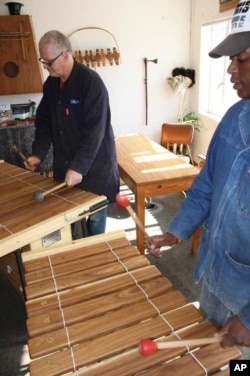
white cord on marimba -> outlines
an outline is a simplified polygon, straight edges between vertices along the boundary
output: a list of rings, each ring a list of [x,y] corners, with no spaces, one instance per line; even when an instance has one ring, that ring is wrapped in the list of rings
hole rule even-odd
[[[128,274],[134,281],[136,285],[142,292],[145,296],[147,300],[154,308],[157,312],[160,317],[165,321],[170,328],[172,332],[176,334],[172,325],[167,321],[165,317],[163,317],[159,309],[150,299],[147,293],[146,292],[140,285],[133,275],[128,269],[127,267],[117,255],[113,250],[110,245],[106,242],[106,243],[109,248],[111,252],[116,258],[117,260],[126,271]]]
[[[1,171],[1,174],[3,174],[13,179],[13,178],[17,181],[19,181],[23,183],[24,182],[29,186],[35,187],[39,187],[37,186],[33,183],[31,182],[26,181],[28,180],[22,180],[24,179],[17,177],[20,175],[14,176],[13,175],[8,173],[5,171]],[[25,171],[21,174],[21,178],[23,173],[24,174],[27,173],[27,170],[23,170]]]
[[[76,368],[76,364],[74,355],[73,348],[72,348],[69,334],[67,325],[65,319],[63,307],[62,308],[60,296],[57,285],[56,281],[56,277],[55,277],[53,268],[50,256],[48,256],[49,264],[53,281],[54,282],[55,290],[58,302],[59,308],[61,313],[63,324],[64,329],[65,329],[68,345],[69,350],[70,350],[73,366],[73,370],[74,372],[78,372]]]
[[[13,235],[13,234],[5,225],[1,224],[0,223],[0,228],[2,228],[11,235]]]
[[[119,257],[113,250],[109,243],[105,242],[111,252],[120,264],[125,270],[128,274],[135,282],[136,286],[142,291],[146,298],[148,302],[152,305],[159,315],[171,329],[173,335],[174,334],[182,343],[182,339],[174,329],[174,328],[168,321],[161,313],[159,309],[151,300],[146,292],[140,285],[133,275],[128,269],[127,267]],[[199,360],[193,353],[187,345],[183,345],[183,347],[186,347],[187,351],[187,353],[191,355],[196,362],[200,365],[205,372],[205,376],[209,375],[207,370]]]
[[[188,351],[188,352],[193,358],[200,366],[204,371],[205,372],[205,376],[209,375],[208,374],[208,371],[207,370],[204,366],[194,354],[192,351]]]
[[[41,191],[45,190],[39,187],[39,185],[35,184],[32,182],[26,181],[28,180],[23,180],[21,177],[23,176],[21,175],[20,179],[18,176],[14,176],[4,171],[1,171],[2,174],[4,174],[9,177],[14,178],[15,178],[15,180],[23,183],[24,181],[26,185],[31,186],[35,188],[39,188]],[[73,204],[76,204],[74,200],[73,202],[71,199],[69,199],[61,196],[60,197],[58,193],[53,193],[53,195],[58,197],[62,200]],[[25,174],[28,171],[24,171]]]

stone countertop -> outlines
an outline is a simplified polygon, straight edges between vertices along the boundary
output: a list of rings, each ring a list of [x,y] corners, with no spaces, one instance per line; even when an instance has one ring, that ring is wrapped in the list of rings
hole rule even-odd
[[[0,126],[0,159],[12,164],[23,167],[23,162],[20,157],[20,156],[13,152],[13,146],[16,145],[19,150],[27,157],[31,154],[32,143],[34,139],[35,128],[34,125],[34,120],[27,119],[20,121],[11,121],[9,125],[4,126]],[[51,147],[48,153],[43,162],[39,167],[37,171],[43,173],[51,173],[53,170],[53,151]]]

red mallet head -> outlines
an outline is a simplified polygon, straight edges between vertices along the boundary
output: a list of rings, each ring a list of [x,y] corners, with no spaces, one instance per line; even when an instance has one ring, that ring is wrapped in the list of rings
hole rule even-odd
[[[130,204],[130,203],[126,195],[122,194],[117,194],[116,196],[116,200],[117,204],[118,204],[123,207],[125,208],[129,206]]]
[[[146,356],[150,355],[158,350],[157,343],[156,343],[153,341],[148,339],[144,339],[140,341],[139,346],[139,351],[141,355]]]

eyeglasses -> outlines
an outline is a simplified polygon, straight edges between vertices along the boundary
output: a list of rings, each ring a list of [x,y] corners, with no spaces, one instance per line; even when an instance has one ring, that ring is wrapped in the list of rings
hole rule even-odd
[[[45,64],[48,66],[52,66],[53,63],[62,55],[64,51],[63,51],[53,59],[48,61],[49,60],[45,60],[41,58],[38,59],[40,63]]]

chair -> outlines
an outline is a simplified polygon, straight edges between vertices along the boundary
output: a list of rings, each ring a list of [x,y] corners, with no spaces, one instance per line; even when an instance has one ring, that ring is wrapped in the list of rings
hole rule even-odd
[[[192,156],[190,146],[192,144],[194,132],[194,128],[192,124],[188,123],[162,123],[161,138],[161,142],[160,140],[161,145],[170,150],[176,154],[182,159],[186,162],[194,165],[193,157]]]
[[[194,128],[192,124],[188,123],[162,123],[161,139],[160,144],[164,147],[170,150],[176,154],[185,162],[194,165],[193,157],[192,156],[190,146],[193,140]],[[152,200],[152,197],[147,197],[146,200],[146,208],[150,209],[154,208],[155,205]],[[183,192],[184,196],[187,193]]]

